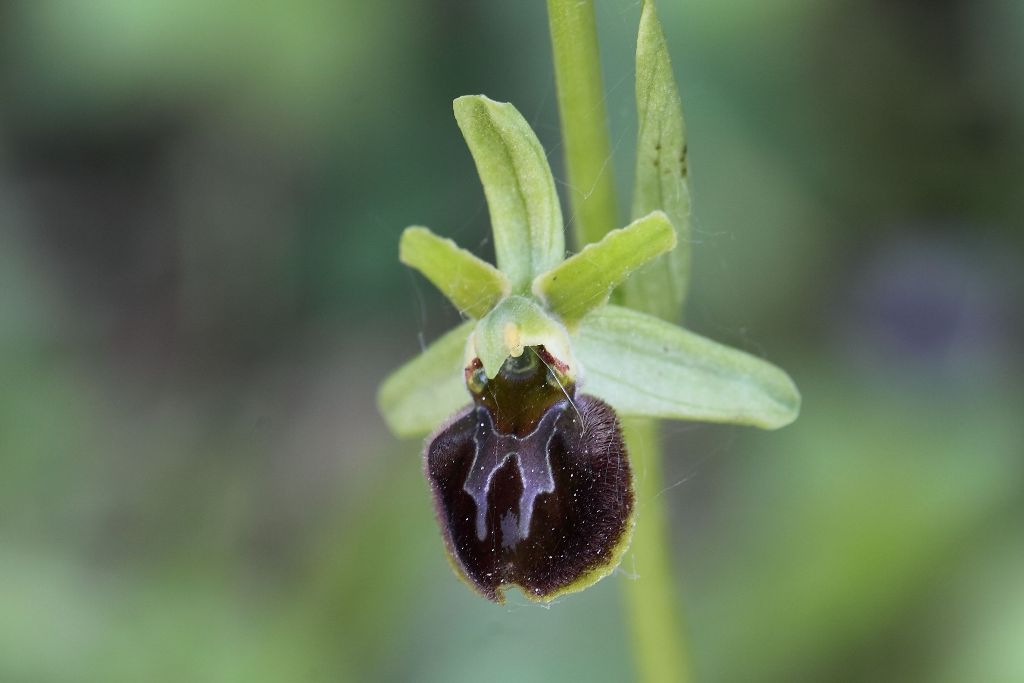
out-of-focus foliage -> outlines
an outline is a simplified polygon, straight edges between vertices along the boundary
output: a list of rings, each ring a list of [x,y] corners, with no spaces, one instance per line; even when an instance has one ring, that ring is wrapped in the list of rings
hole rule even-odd
[[[401,228],[419,220],[492,261],[483,197],[450,110],[454,96],[481,92],[517,104],[549,152],[558,150],[557,118],[543,3],[357,2],[181,3],[126,0],[19,0],[0,9],[0,680],[83,681],[479,680],[627,680],[632,670],[619,605],[620,583],[644,578],[628,554],[620,572],[592,590],[543,609],[519,601],[497,609],[459,586],[444,563],[415,442],[393,442],[375,411],[374,389],[386,372],[458,321],[455,311],[396,260]],[[667,460],[677,559],[699,673],[711,681],[997,681],[1024,677],[1024,421],[1022,286],[1024,153],[1023,10],[1015,0],[696,2],[659,5],[686,112],[695,244],[688,327],[787,367],[805,395],[802,419],[776,434],[713,426],[670,426]],[[639,5],[598,2],[617,184],[628,197],[635,137],[632,61]],[[552,152],[563,207],[570,191]]]

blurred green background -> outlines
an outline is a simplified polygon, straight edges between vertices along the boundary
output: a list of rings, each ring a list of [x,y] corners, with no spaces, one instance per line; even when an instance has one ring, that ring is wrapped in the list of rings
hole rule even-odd
[[[517,594],[502,608],[474,596],[450,573],[432,515],[416,442],[390,438],[373,405],[377,382],[458,318],[426,282],[397,264],[397,237],[406,224],[423,223],[490,258],[487,216],[478,180],[450,111],[453,97],[476,92],[514,102],[534,125],[564,180],[543,2],[240,0],[24,0],[0,3],[0,681],[627,681],[633,675],[619,589],[645,575],[628,554],[619,572],[588,591],[539,608]],[[674,550],[699,680],[721,682],[867,681],[1024,682],[1024,63],[1024,4],[1016,0],[664,0],[660,5],[686,107],[695,205],[695,274],[687,324],[698,332],[762,355],[790,371],[805,395],[801,420],[778,433],[680,423],[665,425]],[[620,204],[628,207],[635,128],[632,63],[639,3],[599,0],[598,11]]]

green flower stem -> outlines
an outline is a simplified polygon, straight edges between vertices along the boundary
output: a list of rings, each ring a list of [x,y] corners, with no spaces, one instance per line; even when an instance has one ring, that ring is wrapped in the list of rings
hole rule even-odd
[[[598,241],[618,225],[618,219],[599,55],[593,0],[548,0],[547,4],[562,132],[576,247]]]
[[[634,474],[637,516],[637,523],[631,545],[633,566],[627,556],[625,568],[638,574],[636,579],[624,582],[628,615],[638,676],[640,681],[684,683],[691,680],[689,653],[679,610],[679,602],[667,547],[668,519],[663,494],[660,433],[657,421],[633,417],[622,422]]]
[[[562,132],[569,181],[577,251],[589,243],[597,242],[617,226],[618,219],[610,161],[610,147],[601,75],[593,0],[547,0]],[[634,652],[640,681],[690,682],[689,661],[667,549],[667,515],[661,490],[661,447],[657,423],[650,420],[630,420],[625,422],[625,435],[636,475],[638,522],[631,548],[640,577],[627,583],[626,598],[630,619]]]

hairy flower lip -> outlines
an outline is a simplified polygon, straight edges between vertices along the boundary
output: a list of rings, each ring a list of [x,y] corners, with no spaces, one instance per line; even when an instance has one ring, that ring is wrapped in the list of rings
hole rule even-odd
[[[424,450],[424,468],[433,493],[435,511],[452,567],[464,582],[484,597],[502,604],[506,587],[517,586],[529,600],[547,602],[563,594],[581,590],[608,575],[619,562],[631,538],[634,521],[632,477],[619,422],[612,409],[597,398],[573,392],[573,398],[563,397],[550,405],[530,434],[518,437],[497,430],[485,405],[477,404],[460,412],[429,439]],[[521,446],[513,453],[500,448],[507,438]],[[482,462],[487,466],[478,472],[472,469]]]

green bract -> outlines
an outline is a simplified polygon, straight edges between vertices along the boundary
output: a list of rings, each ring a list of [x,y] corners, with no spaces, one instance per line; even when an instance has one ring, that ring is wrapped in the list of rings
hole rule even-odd
[[[638,121],[637,152],[632,215],[637,218],[657,209],[664,211],[679,234],[680,246],[656,261],[623,285],[624,297],[632,307],[675,322],[681,313],[686,296],[690,269],[690,198],[688,186],[688,161],[682,107],[663,33],[652,2],[644,2],[638,36],[636,56],[636,94]]]
[[[529,348],[545,348],[565,380],[613,407],[621,415],[738,423],[773,429],[786,425],[798,416],[800,393],[784,371],[756,357],[722,345],[667,322],[684,297],[688,256],[671,259],[677,230],[686,230],[689,205],[685,173],[685,148],[681,124],[665,125],[664,120],[677,120],[681,111],[657,22],[645,13],[637,61],[648,65],[638,82],[641,127],[635,210],[646,214],[565,260],[562,217],[550,168],[535,135],[515,108],[478,95],[457,98],[454,111],[473,155],[489,203],[498,269],[420,227],[408,228],[401,239],[401,261],[421,271],[464,313],[473,318],[440,339],[384,381],[379,397],[380,408],[393,432],[403,436],[427,433],[471,403],[465,372],[479,363],[488,378],[494,378],[508,358],[518,358]],[[651,287],[661,293],[648,298],[662,303],[643,312],[608,304],[611,293],[639,269],[627,301],[644,300],[635,292]]]

